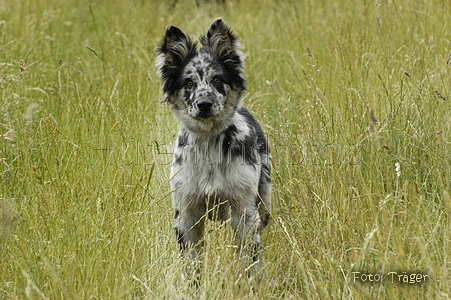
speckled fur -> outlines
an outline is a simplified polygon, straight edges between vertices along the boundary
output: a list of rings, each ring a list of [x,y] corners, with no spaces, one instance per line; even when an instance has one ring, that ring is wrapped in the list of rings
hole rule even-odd
[[[269,221],[271,206],[271,168],[269,147],[261,127],[248,110],[241,106],[241,100],[247,86],[243,68],[244,60],[238,39],[221,19],[217,19],[211,25],[205,35],[200,38],[201,46],[200,50],[178,27],[169,26],[160,47],[157,62],[163,85],[164,101],[172,105],[174,113],[180,120],[182,125],[175,144],[171,173],[171,187],[173,191],[173,206],[175,211],[174,226],[181,249],[196,260],[201,252],[204,232],[204,223],[206,218],[223,221],[231,219],[231,225],[235,233],[240,259],[258,272],[263,264],[261,249],[261,233]],[[208,102],[207,107],[199,103]]]

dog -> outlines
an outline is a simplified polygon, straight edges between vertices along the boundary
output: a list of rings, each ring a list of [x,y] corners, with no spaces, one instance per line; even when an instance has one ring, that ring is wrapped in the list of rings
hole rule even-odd
[[[170,104],[176,117],[181,121],[181,128],[176,139],[172,163],[170,184],[173,191],[174,227],[180,248],[184,257],[188,256],[190,261],[199,261],[203,246],[204,226],[206,218],[222,221],[230,220],[233,230],[240,260],[245,264],[246,275],[250,277],[259,274],[263,266],[261,235],[269,220],[271,208],[271,159],[269,146],[261,127],[249,110],[242,106],[242,98],[246,90],[246,79],[244,73],[244,58],[239,40],[220,17],[211,24],[206,34],[200,37],[201,48],[178,28],[174,26],[168,27],[158,50],[157,64],[162,83],[163,93],[163,101]],[[197,267],[191,276],[199,271]]]

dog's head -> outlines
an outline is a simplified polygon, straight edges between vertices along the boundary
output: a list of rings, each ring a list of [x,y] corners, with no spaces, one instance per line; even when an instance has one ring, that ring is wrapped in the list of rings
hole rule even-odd
[[[222,19],[217,19],[210,26],[206,34],[199,38],[202,46],[198,51],[196,44],[178,28],[173,26],[168,27],[162,43],[158,50],[159,54],[157,63],[163,84],[164,101],[172,104],[176,116],[192,131],[202,133],[212,132],[225,129],[230,123],[233,115],[241,104],[241,98],[246,88],[246,82],[243,69],[244,58],[240,50],[240,45],[238,40]]]

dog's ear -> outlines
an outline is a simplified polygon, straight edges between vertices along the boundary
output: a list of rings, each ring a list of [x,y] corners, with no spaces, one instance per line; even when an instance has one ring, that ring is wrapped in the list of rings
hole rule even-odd
[[[169,26],[167,29],[161,45],[158,50],[160,54],[157,60],[157,64],[160,68],[160,71],[163,72],[163,67],[174,68],[179,68],[183,66],[191,56],[194,56],[196,52],[196,48],[195,44],[191,41],[189,37],[184,34],[180,29],[174,26]]]
[[[206,48],[213,54],[225,62],[231,62],[237,64],[242,64],[244,57],[240,50],[241,46],[238,39],[222,19],[218,18],[211,24],[206,34],[201,37],[201,44]]]
[[[197,52],[196,48],[196,44],[191,41],[189,37],[184,34],[180,29],[174,26],[169,26],[167,29],[162,42],[158,50],[159,55],[156,61],[156,65],[159,67],[159,71],[163,84],[163,90],[165,93],[164,102],[171,102],[170,96],[176,93],[180,88],[180,82],[178,79],[184,67],[191,58],[195,56]]]

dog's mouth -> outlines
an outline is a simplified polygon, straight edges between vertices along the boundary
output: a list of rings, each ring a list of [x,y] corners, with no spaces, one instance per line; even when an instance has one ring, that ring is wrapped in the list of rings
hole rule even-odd
[[[214,115],[210,112],[200,112],[196,115],[195,119],[203,121],[207,121],[216,117],[215,115]]]

